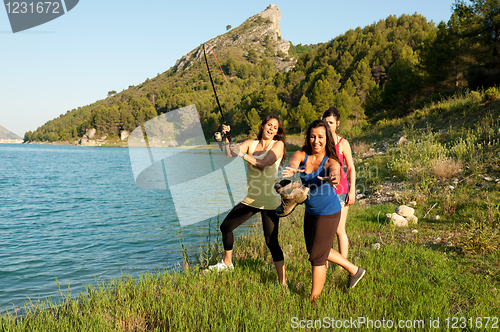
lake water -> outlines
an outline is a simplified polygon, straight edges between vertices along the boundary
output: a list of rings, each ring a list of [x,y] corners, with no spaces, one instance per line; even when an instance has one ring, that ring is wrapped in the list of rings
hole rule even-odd
[[[24,305],[29,300],[36,302],[47,297],[58,298],[57,278],[63,291],[67,290],[69,283],[73,296],[84,290],[85,285],[94,283],[96,279],[117,278],[126,273],[136,277],[145,272],[153,272],[174,267],[182,259],[181,238],[187,248],[191,258],[195,257],[207,239],[208,229],[217,236],[219,222],[216,218],[185,227],[180,227],[175,215],[170,191],[141,189],[135,184],[128,148],[37,145],[0,145],[0,312]],[[241,234],[258,218],[254,219],[236,233]]]

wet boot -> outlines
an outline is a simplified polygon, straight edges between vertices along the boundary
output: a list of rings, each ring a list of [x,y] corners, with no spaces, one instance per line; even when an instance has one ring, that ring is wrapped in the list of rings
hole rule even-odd
[[[278,217],[284,217],[290,214],[295,208],[299,204],[303,203],[308,197],[309,189],[301,184],[288,179],[286,179],[279,182],[275,183],[274,187],[277,192],[281,197],[281,205],[276,209],[276,213]]]

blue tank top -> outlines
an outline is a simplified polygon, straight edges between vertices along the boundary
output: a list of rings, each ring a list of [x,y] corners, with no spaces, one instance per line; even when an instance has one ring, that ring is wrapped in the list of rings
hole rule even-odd
[[[329,215],[334,214],[341,210],[341,206],[335,190],[328,182],[318,179],[317,176],[325,177],[326,171],[324,166],[329,156],[325,156],[317,170],[311,173],[306,173],[304,172],[300,173],[302,184],[310,189],[309,197],[305,202],[305,209],[308,214],[313,215]],[[309,155],[306,153],[304,161],[299,165],[304,168]]]

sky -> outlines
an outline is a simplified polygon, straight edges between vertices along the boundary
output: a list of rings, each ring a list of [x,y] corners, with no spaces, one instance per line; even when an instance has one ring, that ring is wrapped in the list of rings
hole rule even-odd
[[[264,1],[259,0],[247,1],[224,0],[202,1],[182,1],[157,0],[141,1],[119,0],[81,0],[72,10],[50,22],[18,33],[12,33],[6,10],[0,9],[0,125],[22,137],[26,131],[33,131],[47,122],[73,109],[90,104],[107,97],[107,93],[112,90],[121,91],[164,72],[173,66],[177,60],[203,43],[226,32],[226,25],[237,27],[250,17],[265,10],[268,5],[272,3],[278,6],[281,12],[281,37],[295,45],[327,42],[350,29],[366,26],[392,15],[412,14],[418,13],[436,24],[450,19],[453,0],[424,0],[416,1],[394,0],[358,0]]]

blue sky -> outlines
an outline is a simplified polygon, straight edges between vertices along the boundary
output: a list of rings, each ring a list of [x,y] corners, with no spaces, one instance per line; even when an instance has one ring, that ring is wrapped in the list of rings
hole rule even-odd
[[[108,91],[115,90],[119,92],[167,70],[181,57],[204,42],[226,32],[226,25],[238,26],[248,18],[266,9],[272,2],[280,8],[282,17],[280,23],[282,39],[290,41],[295,45],[326,42],[350,29],[371,24],[390,15],[412,14],[416,12],[437,23],[448,20],[451,15],[452,0],[428,0],[414,1],[388,0],[374,1],[370,0],[348,1],[329,0],[321,1],[221,1],[177,1],[81,0],[74,9],[53,21],[16,34],[12,33],[6,11],[0,8],[0,125],[22,137],[26,131],[33,131],[46,122],[70,110],[106,98]]]

